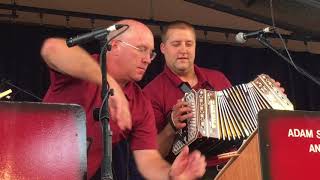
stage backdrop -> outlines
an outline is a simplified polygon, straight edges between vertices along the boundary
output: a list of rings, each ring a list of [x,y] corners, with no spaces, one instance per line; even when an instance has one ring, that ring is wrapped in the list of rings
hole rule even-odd
[[[196,64],[202,67],[217,69],[223,72],[230,80],[234,85],[251,81],[259,74],[264,73],[268,74],[275,79],[279,81],[286,90],[287,95],[294,105],[296,109],[320,111],[320,87],[300,74],[287,63],[268,49],[259,49],[226,45],[220,45],[203,42],[197,42],[197,49]],[[40,53],[40,48],[44,40],[49,37],[68,37],[85,31],[74,30],[66,28],[62,28],[28,25],[21,25],[14,23],[0,23],[1,32],[0,37],[1,41],[0,46],[0,76],[1,80],[0,85],[0,92],[10,88],[14,91],[11,98],[12,100],[21,101],[38,101],[37,99],[9,85],[10,83],[30,92],[35,95],[41,98],[43,97],[49,84],[48,69],[41,58]],[[296,64],[304,68],[310,73],[319,78],[320,78],[319,67],[320,69],[320,55],[305,53],[291,52],[293,58]],[[155,77],[157,74],[163,70],[164,63],[164,59],[159,50],[159,38],[156,38],[156,48],[158,55],[149,67],[143,80],[139,83],[142,87]],[[97,43],[92,43],[84,47],[90,52],[98,52],[98,48]]]

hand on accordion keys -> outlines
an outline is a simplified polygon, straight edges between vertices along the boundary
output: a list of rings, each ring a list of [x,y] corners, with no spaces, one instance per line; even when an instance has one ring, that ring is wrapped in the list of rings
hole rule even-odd
[[[173,113],[173,119],[175,123],[180,115],[180,118],[185,117],[184,112],[189,113],[190,115],[186,124],[183,124],[184,127],[176,133],[176,137],[172,147],[172,154],[177,155],[187,145],[193,149],[199,149],[208,156],[214,156],[228,151],[236,147],[245,139],[246,139],[258,128],[257,115],[262,109],[294,110],[293,105],[284,93],[284,88],[282,88],[280,83],[276,81],[266,74],[262,74],[253,80],[245,84],[241,84],[218,91],[203,89],[194,90],[185,94],[183,100],[190,104],[191,109],[183,111],[182,104],[178,102],[173,109],[178,113]]]
[[[187,122],[185,121],[188,119],[193,117],[193,114],[190,112],[192,111],[191,107],[190,107],[188,102],[182,101],[180,98],[174,106],[173,105],[171,116],[171,120],[176,130],[181,129],[185,127]]]

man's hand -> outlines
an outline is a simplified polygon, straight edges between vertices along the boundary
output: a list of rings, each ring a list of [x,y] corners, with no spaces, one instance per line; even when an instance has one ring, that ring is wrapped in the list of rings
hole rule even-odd
[[[109,101],[109,108],[112,119],[112,120],[116,121],[118,125],[121,130],[129,129],[129,131],[132,127],[132,123],[131,114],[129,108],[129,104],[124,94],[119,85],[113,83],[112,88],[114,91],[114,92],[113,96],[110,96]]]
[[[279,88],[282,93],[285,93],[285,90],[282,86],[281,88],[281,83],[277,81],[275,83],[278,88]]]
[[[277,81],[275,81],[275,80],[271,78],[271,80],[277,87],[281,92],[285,94],[285,90],[282,86],[281,88],[281,83]]]
[[[180,129],[186,126],[186,120],[193,117],[192,110],[188,103],[183,101],[179,99],[175,105],[174,105],[172,109],[171,120],[172,120],[174,125],[176,129]]]
[[[170,178],[176,180],[189,180],[196,179],[201,177],[204,175],[206,166],[205,158],[199,151],[195,151],[189,154],[189,150],[188,146],[186,146],[177,157],[173,163],[170,170],[169,175]]]

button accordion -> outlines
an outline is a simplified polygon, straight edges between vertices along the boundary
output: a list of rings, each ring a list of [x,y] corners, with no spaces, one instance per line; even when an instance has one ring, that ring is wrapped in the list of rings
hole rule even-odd
[[[273,80],[267,75],[264,74],[260,75],[254,80],[246,84],[239,85],[220,91],[216,91],[201,89],[197,91],[193,90],[185,94],[183,100],[189,103],[192,109],[193,117],[187,120],[187,126],[177,132],[176,138],[173,144],[172,151],[173,155],[178,155],[184,146],[188,145],[192,149],[197,149],[206,155],[215,155],[226,152],[227,150],[240,145],[242,141],[251,135],[258,128],[257,114],[260,110],[265,109],[293,110],[293,105],[275,84]]]

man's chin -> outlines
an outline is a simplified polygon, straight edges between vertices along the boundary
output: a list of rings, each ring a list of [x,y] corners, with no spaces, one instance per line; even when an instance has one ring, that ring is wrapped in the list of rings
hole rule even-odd
[[[138,81],[142,80],[143,76],[144,75],[138,75],[133,78],[134,81]]]
[[[188,70],[189,66],[189,63],[185,63],[183,64],[178,64],[176,67],[177,70],[180,71],[184,71]]]

